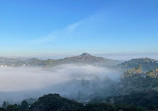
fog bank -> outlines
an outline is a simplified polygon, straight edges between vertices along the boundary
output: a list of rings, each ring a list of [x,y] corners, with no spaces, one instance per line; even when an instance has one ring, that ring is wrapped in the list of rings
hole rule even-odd
[[[43,95],[43,94],[54,93],[60,93],[60,94],[65,96],[69,96],[70,94],[75,96],[78,92],[79,91],[86,93],[88,92],[84,91],[87,87],[91,88],[86,91],[90,91],[89,92],[94,90],[95,88],[102,87],[102,85],[101,81],[99,80],[102,80],[108,77],[116,81],[119,77],[119,72],[108,68],[102,67],[98,67],[91,65],[83,65],[69,64],[65,64],[67,65],[62,65],[49,68],[35,67],[18,67],[12,68],[14,67],[8,67],[0,68],[0,91],[1,95],[0,97],[1,101],[4,100],[8,99],[9,100],[14,101],[14,99],[18,100],[37,97]],[[82,83],[84,81],[95,81],[94,83],[99,86],[91,87],[90,86],[90,85],[83,88]],[[77,86],[78,90],[75,90]]]

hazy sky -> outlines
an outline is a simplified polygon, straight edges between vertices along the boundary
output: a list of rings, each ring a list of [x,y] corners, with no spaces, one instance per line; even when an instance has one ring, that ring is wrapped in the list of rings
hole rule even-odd
[[[0,0],[0,56],[12,55],[14,56],[47,55],[77,54],[84,52],[86,52],[95,54],[102,53],[157,53],[158,51],[158,0]]]

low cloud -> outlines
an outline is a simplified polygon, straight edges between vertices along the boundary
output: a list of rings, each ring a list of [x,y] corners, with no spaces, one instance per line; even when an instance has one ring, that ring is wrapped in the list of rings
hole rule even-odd
[[[62,95],[68,96],[71,94],[76,93],[73,95],[77,94],[77,91],[79,91],[83,90],[81,81],[89,81],[93,80],[98,79],[102,80],[107,77],[107,74],[111,79],[115,80],[119,77],[119,73],[117,71],[113,70],[103,67],[98,67],[91,65],[85,65],[65,64],[67,65],[62,65],[49,68],[35,67],[15,67],[17,68],[10,67],[0,68],[0,92],[2,96],[2,98],[0,95],[1,100],[5,100],[7,99],[11,100],[16,98],[16,101],[29,98],[33,97],[32,98],[40,96],[44,94],[51,93],[59,93]],[[78,88],[78,90],[74,89]],[[89,91],[91,91],[90,88]]]

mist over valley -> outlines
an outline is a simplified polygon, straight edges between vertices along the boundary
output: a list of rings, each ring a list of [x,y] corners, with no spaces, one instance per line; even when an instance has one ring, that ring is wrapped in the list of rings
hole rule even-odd
[[[0,79],[1,82],[0,87],[0,91],[1,95],[0,98],[1,102],[5,100],[7,100],[11,102],[17,102],[30,98],[37,98],[45,94],[54,93],[58,93],[65,97],[84,102],[90,100],[90,98],[93,98],[99,95],[103,96],[103,92],[98,93],[99,90],[105,90],[103,91],[108,93],[104,96],[107,96],[113,94],[107,90],[111,90],[110,85],[115,85],[116,83],[119,79],[121,74],[121,70],[118,69],[120,68],[116,68],[116,65],[118,61],[114,64],[115,60],[110,60],[98,57],[96,57],[86,53],[83,54],[79,56],[66,58],[62,60],[59,60],[61,63],[56,62],[57,65],[54,65],[54,62],[42,65],[40,63],[32,61],[29,63],[33,63],[27,66],[27,62],[25,59],[25,66],[23,61],[12,59],[16,61],[11,62],[7,60],[9,60],[9,58],[4,59],[1,63],[0,74],[1,72]],[[24,64],[18,65],[17,65],[19,61],[23,63]],[[108,66],[106,62],[111,62],[112,63]],[[37,60],[41,62],[41,61],[37,59],[34,60]],[[51,60],[49,58],[49,61],[53,61]],[[72,64],[72,60],[73,58],[73,62]],[[33,60],[35,59],[30,59]],[[97,95],[94,94],[99,94]],[[44,59],[43,62],[44,63]]]

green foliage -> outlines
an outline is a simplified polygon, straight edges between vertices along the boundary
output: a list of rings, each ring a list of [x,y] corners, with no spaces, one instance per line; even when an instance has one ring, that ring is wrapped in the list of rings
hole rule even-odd
[[[8,105],[6,109],[6,111],[20,111],[20,110],[17,104],[13,104],[15,105]]]
[[[111,105],[103,103],[98,103],[100,104],[88,104],[83,108],[79,110],[81,111],[114,111],[114,107]]]
[[[158,97],[158,92],[150,91],[152,92],[145,92],[137,93],[139,92],[134,92],[129,95],[120,96],[112,97],[107,98],[106,101],[107,103],[99,102],[101,103],[91,103],[84,105],[75,101],[71,100],[61,97],[57,94],[53,94],[45,95],[39,98],[37,102],[33,103],[29,109],[28,107],[28,103],[24,100],[19,106],[15,104],[13,105],[8,105],[6,109],[2,108],[0,108],[0,111],[146,111],[150,110],[151,111],[155,111],[158,109],[158,105],[157,101]],[[112,98],[113,102],[112,104],[109,104],[111,101]]]
[[[21,102],[21,104],[20,109],[24,111],[28,109],[29,107],[29,105],[27,101],[25,100]]]
[[[75,101],[71,100],[61,97],[57,94],[48,94],[50,95],[46,95],[44,96],[39,98],[37,102],[34,103],[31,107],[32,110],[35,111],[48,111],[53,110],[51,111],[65,110],[78,109],[78,108],[83,106],[82,104]]]
[[[137,107],[132,105],[122,104],[118,103],[120,104],[116,104],[114,109],[116,110],[114,111],[146,111],[145,108],[141,107]]]
[[[124,73],[118,85],[119,86],[120,94],[128,94],[132,91],[143,91],[154,90],[158,91],[158,77],[156,72],[155,71],[155,70],[147,72],[139,73],[133,73],[133,72],[128,70],[128,71]]]
[[[153,70],[158,67],[158,62],[156,60],[148,58],[140,58],[138,59],[133,59],[125,62],[120,65],[119,66],[126,70],[129,69],[133,68],[134,67],[139,68],[137,69],[141,70],[145,72],[146,71]]]
[[[5,110],[7,107],[7,102],[5,100],[2,105],[2,106]]]
[[[157,109],[158,107],[158,101],[157,103],[158,97],[158,92],[154,91],[147,91],[143,92],[133,92],[127,95],[122,95],[114,97],[110,97],[106,99],[109,103],[112,98],[115,105],[116,104],[123,104],[130,105],[128,104],[135,106],[139,106],[149,109]]]
[[[7,111],[3,108],[0,108],[0,111]]]

